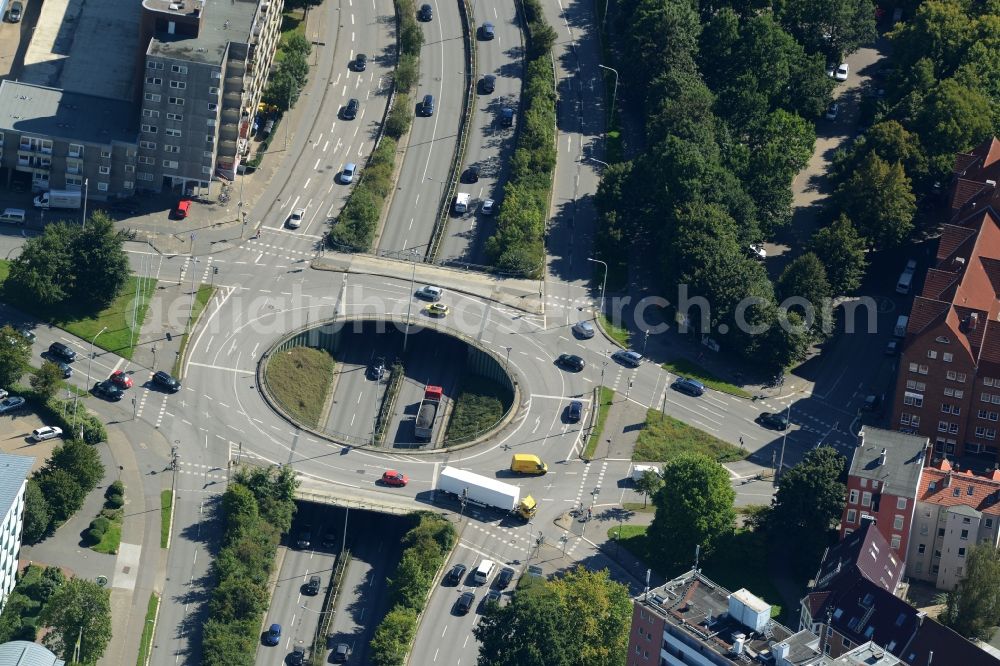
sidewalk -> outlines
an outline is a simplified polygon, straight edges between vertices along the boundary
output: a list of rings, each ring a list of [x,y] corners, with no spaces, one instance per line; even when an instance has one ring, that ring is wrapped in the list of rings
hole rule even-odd
[[[604,459],[631,459],[635,445],[646,419],[647,408],[625,398],[623,394],[616,393],[615,398],[608,412],[601,437],[595,448],[593,460]]]

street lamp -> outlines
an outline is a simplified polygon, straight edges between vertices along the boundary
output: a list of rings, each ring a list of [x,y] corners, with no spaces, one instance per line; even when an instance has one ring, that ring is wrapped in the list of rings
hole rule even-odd
[[[94,337],[91,341],[90,348],[90,352],[88,360],[87,383],[86,385],[88,389],[90,388],[92,360],[94,355],[93,348],[97,338],[108,328],[105,325]],[[77,404],[79,393],[77,392],[74,397],[74,404],[73,408],[74,418],[76,417],[77,411]]]
[[[82,213],[82,227],[85,231],[86,225],[86,215],[88,199],[89,187],[89,179],[85,177],[84,182],[84,195]]]
[[[775,472],[774,481],[775,485],[777,484],[779,475],[783,467],[783,461],[787,436],[788,426],[786,426],[782,436],[782,443],[778,467]],[[790,413],[791,401],[790,398],[786,408],[786,422],[790,423]]]
[[[505,366],[505,371],[509,372],[509,359],[512,348],[512,347],[507,346],[509,347],[505,347],[505,348],[507,352]]]
[[[604,266],[604,277],[602,282],[600,303],[599,312],[604,315],[604,304],[606,283],[608,270],[608,266],[606,262],[596,259],[587,257],[587,260],[591,262],[598,263]]]
[[[417,248],[411,248],[412,260],[413,264],[412,268],[411,277],[410,293],[407,306],[407,311],[406,322],[404,332],[403,354],[405,355],[406,351],[409,330],[410,324],[411,310],[414,291],[415,271],[416,264]]]
[[[618,72],[613,68],[598,64],[598,66],[603,69],[608,70],[614,73],[615,77],[615,82],[613,91],[613,95],[611,107],[609,120],[613,119],[614,109],[616,98],[618,83]]]

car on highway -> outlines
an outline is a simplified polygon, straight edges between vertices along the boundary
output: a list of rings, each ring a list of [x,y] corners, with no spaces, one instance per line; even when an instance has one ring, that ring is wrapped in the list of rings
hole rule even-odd
[[[169,374],[164,371],[156,371],[152,377],[152,382],[156,385],[161,387],[171,392],[177,392],[181,387],[181,383]]]
[[[429,285],[425,285],[414,293],[417,297],[427,301],[436,302],[440,300],[443,294],[443,290],[439,287]]]
[[[366,70],[367,62],[367,55],[363,53],[360,53],[356,55],[353,65],[354,70],[360,72]]]
[[[269,646],[277,646],[280,642],[282,630],[280,624],[274,623],[264,633],[262,639],[262,644]]]
[[[619,350],[612,355],[612,358],[623,365],[634,368],[639,366],[642,360],[642,356],[637,352],[630,350]]]
[[[486,216],[491,216],[495,213],[496,207],[495,201],[492,199],[486,199],[480,207],[480,213]]]
[[[479,612],[483,613],[487,611],[491,605],[500,606],[502,595],[500,591],[495,589],[491,589],[486,594],[479,608]]]
[[[434,100],[433,95],[427,93],[424,97],[420,106],[420,112],[422,116],[429,117],[433,116],[434,110]]]
[[[678,377],[672,384],[673,389],[686,394],[696,397],[698,397],[704,394],[706,389],[702,383],[696,380],[685,377]]]
[[[94,393],[109,400],[114,401],[121,400],[124,394],[123,389],[111,381],[109,379],[96,383],[93,389]]]
[[[357,169],[356,163],[347,163],[339,175],[339,179],[342,184],[348,184],[352,183]]]
[[[15,396],[11,396],[0,400],[0,414],[8,413],[16,410],[24,406],[26,401],[23,397]]]
[[[456,615],[463,615],[467,614],[474,604],[475,600],[475,595],[472,591],[463,592],[455,604],[454,611]]]
[[[562,354],[556,358],[556,364],[562,367],[578,372],[583,370],[586,364],[584,359],[578,355],[568,354]]]
[[[331,653],[330,660],[335,663],[346,663],[350,657],[352,651],[349,645],[345,643],[338,643]]]
[[[589,339],[594,337],[595,333],[595,327],[588,321],[580,321],[572,327],[572,331],[576,337],[583,339]]]
[[[782,431],[787,430],[789,423],[787,416],[783,413],[762,412],[755,420],[763,427],[775,430]]]
[[[503,591],[511,582],[516,572],[510,567],[504,567],[500,572],[494,582],[496,588]]]
[[[118,386],[123,389],[128,389],[133,387],[133,378],[127,374],[122,370],[116,370],[109,376],[109,380]]]
[[[495,39],[495,29],[492,23],[487,21],[482,24],[479,29],[479,35],[481,39],[487,41]]]
[[[292,211],[286,221],[286,226],[291,229],[296,229],[300,228],[303,218],[304,220],[305,209],[299,208]]]
[[[384,485],[394,487],[402,487],[406,486],[409,480],[408,476],[396,470],[386,470],[381,478],[381,481]]]
[[[366,373],[366,377],[370,380],[381,380],[385,373],[386,363],[384,357],[376,357],[369,363]]]
[[[567,421],[573,423],[579,422],[582,417],[583,409],[583,402],[576,400],[572,400],[567,407],[566,417]]]
[[[39,442],[44,441],[62,436],[63,432],[61,428],[50,426],[45,426],[33,430],[30,437],[31,441]]]
[[[430,316],[442,318],[447,316],[449,312],[449,306],[445,304],[439,303],[433,303],[427,309]]]
[[[359,100],[355,98],[351,98],[345,107],[343,107],[342,114],[343,119],[348,120],[353,120],[356,118],[359,111],[360,104]]]
[[[23,14],[23,4],[20,0],[16,0],[12,2],[8,11],[8,18],[11,23],[17,23],[21,21]]]
[[[479,181],[481,170],[479,166],[475,165],[471,165],[463,172],[460,179],[462,183],[471,184],[477,183]]]
[[[311,526],[307,525],[300,530],[296,543],[297,547],[302,548],[310,548],[312,541],[312,530]]]
[[[850,68],[848,63],[841,63],[837,68],[834,74],[834,78],[838,81],[846,81],[849,75],[849,70]]]
[[[433,12],[432,8],[430,4],[423,4],[420,8],[418,12],[418,19],[422,21],[427,22],[431,21],[433,17]]]
[[[60,361],[55,363],[58,366],[62,373],[63,378],[66,379],[72,377],[73,373],[72,366],[64,362]]]
[[[287,656],[287,663],[291,666],[302,666],[305,661],[305,646],[298,645],[294,647],[292,652]]]
[[[465,576],[467,569],[466,565],[459,563],[453,566],[446,575],[444,579],[445,584],[454,585],[459,585]]]
[[[479,83],[479,87],[482,94],[492,94],[495,90],[496,76],[488,74],[483,76]]]
[[[884,351],[884,355],[889,356],[895,356],[899,351],[899,341],[895,340],[890,340],[886,345]]]
[[[317,575],[312,575],[304,586],[303,589],[303,593],[310,596],[314,596],[319,593],[321,585],[321,578]]]
[[[48,350],[49,354],[70,363],[74,362],[76,359],[76,352],[63,343],[59,342],[56,342],[51,344]]]
[[[331,549],[335,546],[337,542],[338,536],[334,529],[330,528],[325,531],[322,540],[322,546],[327,549]]]
[[[832,102],[828,107],[825,114],[825,118],[832,121],[836,119],[839,113],[840,104],[836,102]]]

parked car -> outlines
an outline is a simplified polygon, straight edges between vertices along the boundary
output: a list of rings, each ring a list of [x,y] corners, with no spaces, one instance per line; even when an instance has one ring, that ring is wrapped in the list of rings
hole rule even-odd
[[[899,341],[895,340],[890,340],[887,344],[884,350],[884,354],[888,356],[893,356],[899,353]]]
[[[486,199],[482,204],[480,208],[480,212],[486,216],[492,216],[495,212],[496,207],[494,199]]]
[[[499,606],[502,598],[501,592],[495,589],[490,589],[485,596],[480,607],[480,613],[485,612],[491,605],[495,605]]]
[[[637,352],[629,350],[619,350],[612,355],[612,358],[623,365],[634,368],[639,366],[642,360],[642,356]]]
[[[395,487],[402,487],[406,486],[409,480],[407,475],[404,474],[395,470],[387,470],[382,476],[381,480],[384,485]]]
[[[678,377],[673,383],[671,387],[678,391],[695,397],[699,397],[705,393],[705,387],[700,381],[685,377]]]
[[[286,221],[286,226],[291,229],[296,229],[300,228],[303,218],[304,220],[305,209],[299,208],[291,212]]]
[[[484,22],[479,29],[479,34],[481,39],[486,41],[493,40],[495,36],[495,30],[494,25],[490,22]]]
[[[578,355],[566,354],[561,354],[556,360],[556,364],[577,372],[584,370],[586,364],[584,359]]]
[[[19,333],[29,341],[29,343],[34,343],[36,340],[36,335],[31,329],[26,326],[19,328]]]
[[[23,397],[15,396],[11,396],[0,400],[0,414],[4,414],[12,412],[24,406],[26,401]]]
[[[48,426],[44,426],[33,430],[30,437],[34,442],[39,442],[54,438],[61,437],[63,433],[62,429],[58,427]]]
[[[579,422],[582,417],[583,409],[583,403],[577,400],[573,400],[568,404],[566,415],[567,421],[574,423]]]
[[[262,640],[263,644],[269,646],[276,646],[279,644],[281,637],[281,625],[274,622],[264,634]]]
[[[453,566],[449,571],[444,580],[446,584],[459,585],[465,576],[467,569],[466,565],[459,563]]]
[[[443,290],[439,287],[426,285],[417,290],[416,295],[419,298],[433,302],[439,301],[443,294]]]
[[[428,22],[432,20],[433,16],[433,12],[432,8],[430,4],[423,4],[420,8],[418,12],[418,17],[420,21]]]
[[[133,378],[121,370],[115,370],[108,379],[121,388],[126,389],[132,388],[133,384]]]
[[[20,22],[23,16],[23,3],[18,0],[12,2],[8,11],[8,18],[11,23],[16,23]]]
[[[360,53],[356,55],[354,62],[354,67],[355,71],[361,72],[366,70],[367,62],[367,57],[365,53]]]
[[[360,106],[359,100],[355,98],[351,98],[343,109],[342,114],[343,119],[348,120],[354,120],[357,116]]]
[[[164,371],[158,371],[153,374],[152,380],[154,384],[162,387],[171,392],[177,392],[181,387],[181,383],[170,375]]]
[[[353,182],[353,179],[357,169],[356,163],[347,163],[344,168],[340,175],[340,182],[343,184],[349,184]]]
[[[846,81],[848,77],[850,68],[848,63],[841,63],[837,68],[834,77],[837,81]]]
[[[95,384],[94,389],[94,393],[109,400],[114,401],[121,400],[124,394],[123,389],[108,379]]]
[[[479,181],[481,170],[479,166],[473,165],[467,168],[462,174],[460,179],[462,183],[471,184],[477,183]]]
[[[832,102],[828,107],[825,116],[827,120],[836,120],[839,112],[839,104],[836,102]]]
[[[76,360],[77,353],[62,342],[55,342],[50,345],[49,350],[49,354],[62,359],[67,362],[71,363]]]
[[[572,331],[578,338],[585,339],[593,338],[595,334],[595,327],[588,321],[580,321],[572,327]]]
[[[304,594],[314,596],[319,593],[321,585],[321,578],[317,575],[311,575],[309,581],[305,585],[303,589]]]
[[[475,600],[475,596],[473,592],[469,591],[465,591],[459,598],[455,605],[455,613],[459,615],[463,615],[467,614],[474,604]]]
[[[349,645],[345,643],[338,643],[331,653],[331,661],[335,663],[346,663],[350,657],[352,651]]]
[[[502,590],[506,588],[511,582],[515,574],[515,570],[509,567],[504,567],[496,578],[494,583],[496,588]]]
[[[787,429],[789,425],[788,419],[785,413],[779,413],[763,412],[756,419],[761,426],[774,430],[783,431]]]
[[[479,86],[482,93],[487,94],[492,94],[495,90],[496,76],[487,74],[481,78]]]
[[[180,199],[172,212],[172,216],[176,219],[184,219],[188,216],[191,205],[191,199]]]

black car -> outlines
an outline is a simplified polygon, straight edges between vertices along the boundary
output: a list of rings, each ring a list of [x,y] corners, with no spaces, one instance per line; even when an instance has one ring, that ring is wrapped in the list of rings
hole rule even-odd
[[[510,584],[516,572],[510,567],[504,567],[495,580],[495,587],[498,589],[505,589]]]
[[[304,646],[295,646],[292,652],[288,655],[287,662],[290,666],[303,666],[305,659],[305,650]]]
[[[486,94],[490,94],[495,91],[495,87],[496,77],[493,75],[485,75],[480,81],[480,89],[482,93]]]
[[[385,373],[386,363],[384,357],[376,357],[369,365],[366,374],[367,378],[371,380],[381,380]]]
[[[698,398],[705,393],[705,386],[700,382],[691,378],[679,377],[671,386],[676,390]]]
[[[418,14],[418,18],[422,21],[431,21],[433,16],[432,6],[428,4],[423,4],[420,8]]]
[[[354,69],[359,72],[366,70],[367,58],[366,54],[360,53],[356,57],[354,63]]]
[[[574,423],[579,422],[582,417],[583,407],[583,402],[576,400],[572,400],[568,406],[566,415],[567,421]]]
[[[556,363],[561,366],[577,372],[582,371],[585,366],[585,362],[583,358],[577,355],[566,354],[562,354],[556,359]]]
[[[315,596],[320,592],[321,582],[320,576],[313,574],[303,588],[303,593],[311,596]]]
[[[461,175],[461,183],[473,184],[478,182],[480,176],[481,170],[479,166],[473,165],[467,168]]]
[[[301,549],[306,549],[311,547],[312,543],[312,528],[309,526],[305,526],[300,532],[296,542],[297,547]]]
[[[430,117],[433,116],[434,110],[434,99],[432,94],[425,95],[421,104],[421,114],[426,117]]]
[[[351,649],[349,645],[345,643],[340,643],[335,647],[331,653],[330,660],[335,663],[343,663],[347,662],[351,654]]]
[[[122,388],[110,380],[105,380],[95,384],[94,389],[94,393],[112,401],[118,401],[122,399],[124,392]]]
[[[460,584],[466,574],[467,568],[464,564],[455,564],[445,577],[445,583],[453,585],[456,585]]]
[[[152,380],[154,384],[162,387],[171,392],[177,392],[181,387],[181,383],[169,374],[163,371],[158,371],[153,374]]]
[[[360,104],[358,99],[354,98],[350,98],[343,110],[342,115],[345,120],[354,120],[357,116]]]
[[[62,342],[56,342],[51,344],[48,351],[52,355],[71,363],[76,360],[77,353]]]
[[[502,596],[500,591],[493,589],[488,591],[481,604],[479,613],[485,613],[491,605],[500,605]]]
[[[459,615],[463,615],[467,614],[474,604],[475,598],[474,592],[469,591],[465,591],[459,598],[455,606],[455,613]]]
[[[500,120],[501,126],[507,128],[512,127],[514,122],[514,110],[509,107],[505,107],[501,109]]]
[[[70,378],[73,374],[73,370],[71,366],[64,362],[56,362],[62,373],[64,379]]]
[[[784,431],[788,428],[789,422],[787,416],[782,413],[777,413],[763,412],[757,419],[758,423],[764,427],[780,431]]]

